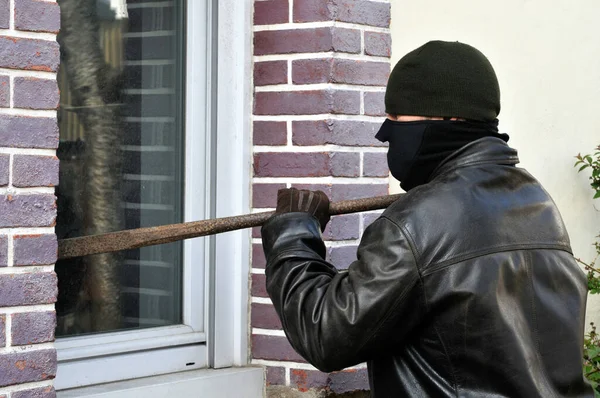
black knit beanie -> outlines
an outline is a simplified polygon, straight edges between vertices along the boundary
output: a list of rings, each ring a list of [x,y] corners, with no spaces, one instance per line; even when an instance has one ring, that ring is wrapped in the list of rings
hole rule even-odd
[[[431,41],[404,56],[394,68],[389,78],[385,97],[386,113],[393,115],[402,115],[440,117],[455,117],[478,121],[491,121],[497,118],[500,111],[500,93],[498,81],[493,68],[488,59],[478,50],[471,46],[457,42]]]

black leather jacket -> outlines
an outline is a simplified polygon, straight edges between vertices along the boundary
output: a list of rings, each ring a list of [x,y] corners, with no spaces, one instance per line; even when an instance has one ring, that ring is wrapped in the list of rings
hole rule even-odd
[[[317,220],[305,213],[288,213],[273,217],[262,229],[264,250],[267,256],[267,288],[291,344],[306,359],[320,370],[330,372],[367,361],[372,395],[378,397],[593,397],[592,388],[584,381],[582,369],[582,346],[587,287],[585,276],[572,256],[569,239],[558,210],[549,195],[529,173],[515,166],[518,162],[517,153],[498,138],[484,138],[462,148],[437,168],[430,182],[412,190],[387,209],[364,233],[358,252],[358,260],[342,272],[324,260],[325,250]]]

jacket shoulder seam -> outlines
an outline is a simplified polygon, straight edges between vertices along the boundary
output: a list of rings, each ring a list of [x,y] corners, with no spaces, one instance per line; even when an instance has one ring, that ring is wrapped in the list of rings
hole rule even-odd
[[[564,245],[541,243],[530,243],[528,244],[518,244],[499,246],[456,256],[450,259],[437,263],[429,264],[423,272],[423,275],[429,275],[442,270],[457,263],[492,254],[516,250],[533,250],[537,249],[546,250],[557,250],[564,251],[572,255],[572,250],[568,245]]]

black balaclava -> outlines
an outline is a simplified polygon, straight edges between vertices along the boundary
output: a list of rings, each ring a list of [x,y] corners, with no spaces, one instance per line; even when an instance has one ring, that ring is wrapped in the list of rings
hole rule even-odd
[[[498,134],[497,121],[489,122],[430,120],[411,122],[400,122],[387,119],[383,124],[376,136],[378,140],[389,143],[388,154],[388,165],[392,175],[401,182],[400,186],[406,191],[426,183],[435,169],[449,156],[462,147],[472,142],[485,137],[495,137],[507,142],[509,138],[507,134]]]
[[[419,116],[430,118],[442,118],[446,120],[427,120],[412,122],[385,121],[375,138],[389,143],[388,164],[392,175],[401,182],[401,187],[406,191],[427,182],[433,172],[443,160],[465,145],[485,137],[496,137],[508,142],[508,135],[498,133],[497,117],[500,111],[500,91],[498,81],[491,63],[480,51],[469,45],[457,42],[431,41],[404,56],[395,66],[389,77],[385,97],[386,112],[390,115]],[[467,121],[449,121],[450,117]]]

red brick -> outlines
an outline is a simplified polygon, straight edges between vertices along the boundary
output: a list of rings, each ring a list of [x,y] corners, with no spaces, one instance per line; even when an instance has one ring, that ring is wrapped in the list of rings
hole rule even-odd
[[[340,269],[347,269],[356,259],[357,246],[339,246],[337,247],[331,247],[327,249],[327,260],[337,268]]]
[[[378,86],[386,86],[390,70],[390,64],[386,62],[377,62],[352,60],[336,59],[333,64],[332,83]]]
[[[389,172],[386,153],[368,153],[364,153],[363,176],[370,177],[389,177]]]
[[[328,153],[258,153],[254,155],[254,175],[258,177],[305,177],[326,176],[329,174],[328,163]]]
[[[321,114],[352,114],[356,115],[360,113],[360,92],[356,91],[334,90],[314,90],[312,91],[270,92],[259,92],[255,94],[255,106],[254,113],[257,115],[298,115]]]
[[[311,389],[321,389],[327,387],[329,383],[329,374],[318,371],[299,369],[290,369],[290,383],[291,387],[295,388],[302,392],[306,392]]]
[[[312,59],[294,60],[292,63],[292,80],[294,84],[304,84],[327,83],[331,81],[331,74],[334,60],[330,58],[323,58],[319,59]]]
[[[293,18],[295,22],[335,21],[339,21],[355,23],[381,27],[388,27],[390,22],[390,3],[375,2],[364,0],[295,0],[293,10]]]
[[[306,60],[297,60],[292,62],[292,77],[293,83],[298,84],[333,83],[362,85],[385,86],[391,69],[389,63],[338,59],[308,59]]]
[[[331,195],[332,184],[291,184],[291,186],[297,189],[311,190],[314,191],[320,190],[323,191],[329,198]]]
[[[0,354],[0,387],[31,382],[49,380],[54,378],[56,374],[56,366],[57,362],[56,351],[53,349],[40,350]]]
[[[252,238],[261,238],[261,227],[255,227],[253,228],[252,229]]]
[[[261,274],[252,274],[251,278],[252,280],[252,285],[251,290],[252,296],[259,297],[269,297],[266,288],[266,279],[265,275]]]
[[[287,61],[270,61],[268,62],[258,62],[254,63],[254,85],[259,86],[281,84],[287,84],[288,74]]]
[[[52,2],[36,0],[15,0],[15,28],[19,30],[45,32],[57,33],[60,28],[60,10],[59,6],[56,2]]]
[[[262,244],[253,244],[252,247],[252,267],[255,268],[260,268],[264,269],[266,266],[266,260],[263,249]]]
[[[360,36],[357,36],[357,30],[328,27],[321,28],[300,29],[286,30],[277,30],[259,31],[254,33],[254,55],[282,54],[299,53],[337,52],[355,53],[360,50]]]
[[[273,385],[285,385],[285,368],[281,367],[274,367],[268,366],[266,369],[266,386]]]
[[[278,190],[286,188],[286,184],[254,184],[252,194],[253,199],[252,204],[252,208],[275,208],[277,203],[277,194]]]
[[[355,199],[365,198],[369,197],[387,195],[389,191],[389,187],[388,184],[334,184],[332,186],[331,201],[337,201]]]
[[[251,312],[251,323],[252,327],[266,329],[275,329],[280,330],[282,329],[282,325],[273,305],[268,304],[264,304],[252,303]]]
[[[329,375],[329,384],[328,386],[330,391],[337,395],[344,395],[347,393],[358,391],[365,391],[370,389],[368,377],[368,371],[365,367],[361,369],[349,369],[339,372],[334,372]]]
[[[5,68],[56,72],[58,68],[60,58],[58,42],[47,40],[21,38],[11,37],[0,37],[0,67]]]
[[[252,350],[253,358],[260,359],[301,362],[307,362],[297,353],[296,353],[289,343],[286,337],[260,335],[252,334]]]
[[[292,124],[293,133],[292,140],[294,145],[307,146],[321,145],[330,144],[348,146],[383,146],[387,145],[374,138],[382,123],[346,120],[320,120],[318,121],[294,121]]]
[[[360,173],[360,154],[356,152],[334,152],[329,154],[329,175],[337,177],[358,177]]]
[[[254,5],[254,25],[278,24],[289,22],[289,5],[288,0],[269,0],[257,1],[255,0]]]
[[[40,304],[50,304],[56,302],[57,292],[57,282],[56,273],[33,273],[6,275],[0,275],[0,286],[3,286],[0,290],[0,307],[33,305]]]
[[[365,34],[365,54],[373,56],[390,57],[391,55],[391,46],[392,42],[390,33],[368,32],[368,30]]]
[[[385,92],[364,92],[364,111],[365,115],[374,116],[386,116],[385,107]]]
[[[287,122],[258,121],[254,121],[253,124],[253,145],[287,145]]]

